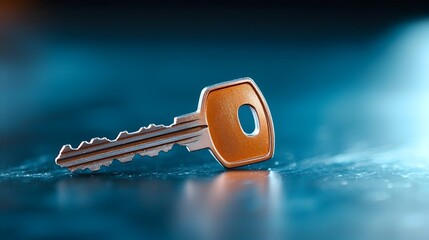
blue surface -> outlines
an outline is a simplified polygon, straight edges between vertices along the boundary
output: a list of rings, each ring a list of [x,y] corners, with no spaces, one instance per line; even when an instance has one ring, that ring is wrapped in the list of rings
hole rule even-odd
[[[97,238],[272,239],[428,239],[429,200],[429,107],[429,22],[425,11],[405,11],[393,8],[371,10],[365,13],[351,9],[259,8],[118,8],[72,8],[44,7],[39,15],[24,17],[3,30],[5,55],[0,56],[0,214],[0,235],[9,238]],[[245,76],[252,77],[263,92],[272,112],[276,133],[276,149],[274,159],[227,172],[214,160],[208,151],[189,152],[178,146],[155,158],[137,157],[129,164],[116,163],[95,173],[86,171],[72,174],[54,165],[54,159],[63,144],[79,145],[80,141],[98,137],[114,138],[122,130],[134,131],[151,123],[170,124],[175,116],[195,111],[201,89],[208,85]]]

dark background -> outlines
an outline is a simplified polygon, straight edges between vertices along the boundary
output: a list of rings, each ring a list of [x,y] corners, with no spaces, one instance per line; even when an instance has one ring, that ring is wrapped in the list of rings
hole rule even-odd
[[[12,238],[102,237],[107,238],[186,238],[205,239],[244,238],[303,239],[307,238],[370,239],[428,239],[429,163],[429,4],[417,1],[181,1],[1,1],[0,9],[0,234]],[[266,162],[241,168],[237,171],[225,171],[207,151],[189,152],[179,146],[155,158],[139,157],[129,164],[115,164],[96,173],[85,171],[71,174],[55,165],[54,160],[62,145],[69,143],[75,147],[83,140],[104,136],[113,139],[122,130],[134,131],[151,123],[170,124],[175,116],[195,111],[202,87],[245,76],[253,78],[267,99],[273,117],[276,135],[276,149],[274,158]]]

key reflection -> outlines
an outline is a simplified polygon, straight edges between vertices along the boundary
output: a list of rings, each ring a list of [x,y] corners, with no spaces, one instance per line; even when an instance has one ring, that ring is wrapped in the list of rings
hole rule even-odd
[[[184,178],[161,179],[148,177],[137,179],[133,177],[125,179],[111,174],[104,174],[85,176],[76,176],[58,181],[54,193],[51,206],[56,206],[60,214],[56,216],[73,228],[77,234],[95,234],[99,236],[109,236],[114,229],[119,227],[127,229],[127,235],[140,237],[150,234],[164,238],[187,239],[247,239],[278,239],[282,232],[282,226],[285,222],[281,216],[285,216],[281,208],[283,198],[281,178],[277,173],[268,171],[227,171],[213,177],[202,174]]]
[[[282,216],[280,207],[281,203],[282,189],[279,175],[274,172],[268,171],[228,171],[219,175],[212,182],[187,181],[184,187],[183,196],[179,205],[179,210],[176,222],[178,230],[185,238],[208,239],[224,239],[239,236],[243,239],[278,239],[282,230],[280,226],[283,222],[280,216]]]

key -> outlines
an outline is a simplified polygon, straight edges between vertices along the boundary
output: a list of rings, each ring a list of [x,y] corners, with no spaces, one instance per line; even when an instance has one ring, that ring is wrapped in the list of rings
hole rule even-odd
[[[176,144],[184,146],[190,151],[194,151],[202,149],[208,149],[219,163],[227,168],[232,168],[246,165],[270,159],[274,153],[274,128],[269,108],[264,97],[252,78],[241,78],[204,88],[201,93],[197,110],[198,111],[173,118],[174,122],[168,126],[151,124],[147,127],[143,127],[136,131],[130,133],[126,131],[120,132],[114,141],[106,138],[93,138],[89,142],[83,141],[77,148],[73,148],[70,144],[64,145],[55,160],[56,164],[67,168],[71,171],[89,169],[96,172],[103,166],[109,166],[115,158],[123,163],[131,161],[136,154],[153,157],[161,151],[167,152]],[[249,105],[252,111],[255,122],[255,129],[250,135],[244,132],[239,121],[238,110],[243,105]]]

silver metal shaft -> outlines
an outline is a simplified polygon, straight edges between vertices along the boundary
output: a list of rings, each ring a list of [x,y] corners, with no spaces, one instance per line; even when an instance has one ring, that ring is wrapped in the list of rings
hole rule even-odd
[[[200,121],[197,113],[194,113],[175,118],[174,123],[169,126],[151,124],[147,127],[141,127],[138,131],[130,133],[125,131],[120,133],[115,140],[110,140],[106,138],[92,138],[89,142],[85,141],[80,144],[77,148],[73,148],[69,145],[64,145],[56,159],[57,164],[72,171],[87,168],[93,171],[99,170],[101,166],[107,166],[111,164],[114,159],[124,162],[131,161],[136,153],[145,156],[156,156],[161,151],[166,152],[172,148],[174,144],[179,144],[185,146],[191,151],[199,149],[204,147],[200,141],[206,133],[208,127]]]

